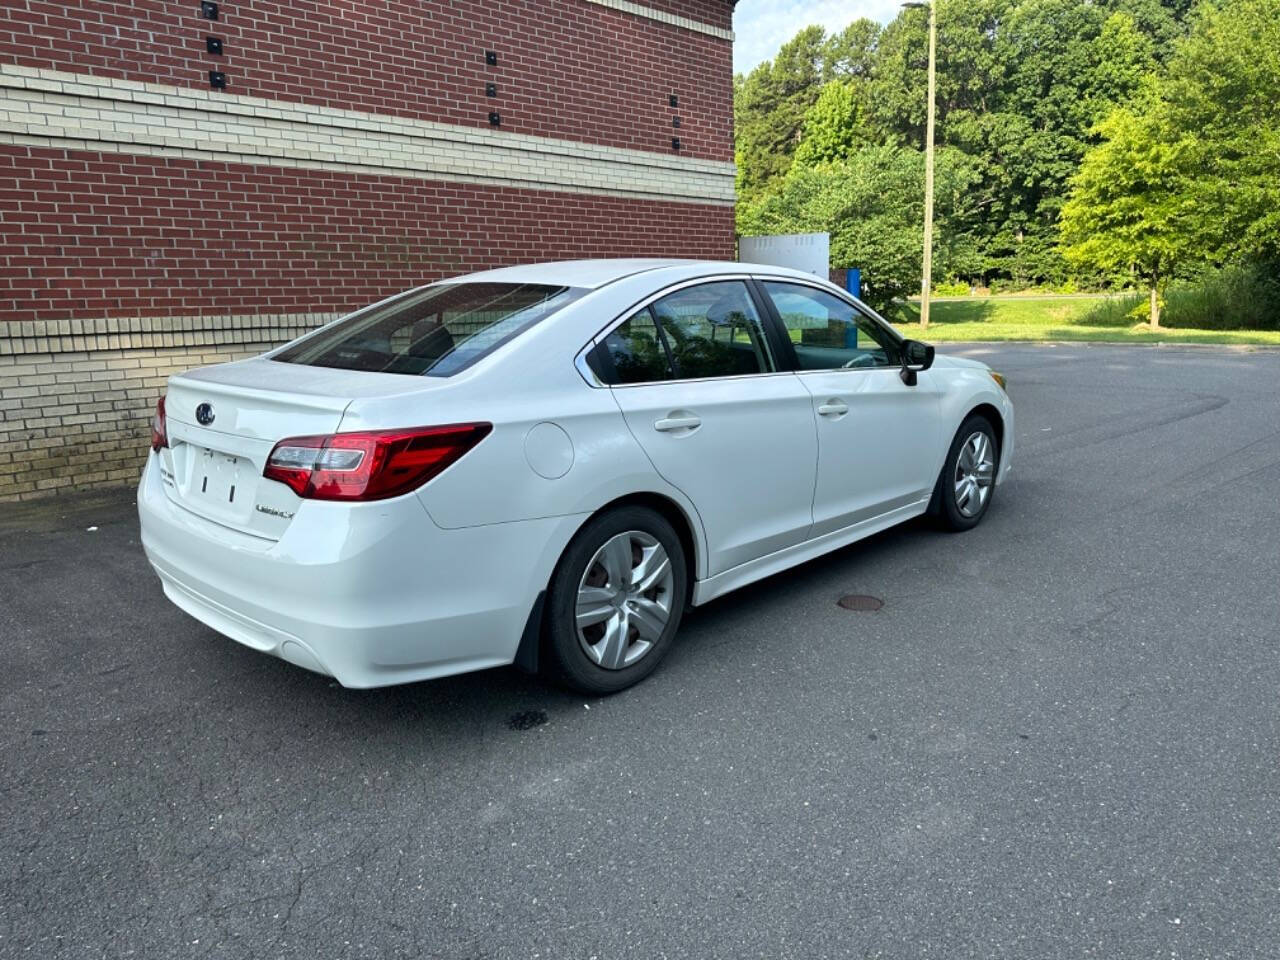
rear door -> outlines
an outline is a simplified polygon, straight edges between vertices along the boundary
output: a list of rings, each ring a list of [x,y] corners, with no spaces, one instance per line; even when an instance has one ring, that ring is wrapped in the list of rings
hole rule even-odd
[[[816,537],[920,501],[931,495],[942,445],[939,387],[930,371],[920,372],[915,387],[903,383],[897,338],[872,318],[830,292],[808,284],[764,279],[759,282],[795,354],[798,379],[811,394],[812,418],[817,430],[819,448],[811,536]]]
[[[791,372],[779,372],[776,341],[771,336],[745,279],[727,279],[683,285],[645,305],[601,339],[604,364],[609,367],[613,393],[629,428],[661,476],[688,496],[698,512],[707,539],[710,576],[804,540],[809,532],[817,453],[817,443],[810,395]]]

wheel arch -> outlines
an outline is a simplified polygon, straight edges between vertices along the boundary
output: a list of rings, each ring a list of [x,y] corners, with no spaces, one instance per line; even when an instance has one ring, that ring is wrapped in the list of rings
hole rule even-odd
[[[669,521],[676,532],[686,556],[686,568],[688,583],[688,598],[692,598],[701,556],[701,548],[695,532],[694,522],[679,503],[667,496],[653,492],[638,492],[618,497],[603,505],[584,521],[583,526],[597,516],[615,508],[632,505],[649,507]]]
[[[660,514],[672,525],[686,554],[686,572],[687,582],[686,605],[692,602],[701,550],[694,521],[677,501],[660,493],[646,491],[631,493],[617,497],[602,505],[583,520],[565,542],[547,576],[547,581],[537,594],[514,656],[513,664],[527,673],[537,673],[542,659],[545,640],[546,597],[553,577],[570,545],[578,534],[591,520],[613,509],[625,506],[645,506]]]
[[[996,406],[985,402],[977,405],[968,411],[962,419],[961,424],[972,416],[979,415],[984,417],[990,422],[996,433],[997,449],[1003,456],[1005,423],[1002,414]]]

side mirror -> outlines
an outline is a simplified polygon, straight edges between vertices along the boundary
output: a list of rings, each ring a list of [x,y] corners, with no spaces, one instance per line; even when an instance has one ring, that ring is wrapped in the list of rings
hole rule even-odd
[[[934,362],[935,351],[932,345],[913,340],[906,340],[901,344],[902,358],[901,378],[906,385],[914,387],[917,383],[917,373],[930,368]]]

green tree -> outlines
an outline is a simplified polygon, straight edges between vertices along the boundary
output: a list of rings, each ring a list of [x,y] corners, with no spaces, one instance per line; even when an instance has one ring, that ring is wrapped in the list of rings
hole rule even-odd
[[[875,64],[881,28],[877,23],[867,18],[860,18],[841,31],[830,36],[826,41],[823,53],[823,81],[869,79]]]
[[[1195,236],[1208,260],[1219,261],[1280,257],[1280,0],[1229,0],[1220,6],[1206,5],[1168,63],[1157,110],[1164,123],[1182,138],[1192,202],[1203,211]]]
[[[1159,328],[1161,295],[1170,277],[1196,252],[1194,222],[1204,215],[1188,194],[1183,145],[1169,137],[1158,121],[1127,108],[1117,108],[1097,127],[1103,141],[1086,155],[1073,182],[1070,198],[1062,207],[1060,225],[1065,257],[1079,268],[1106,271],[1130,271],[1144,280],[1149,288],[1151,327]]]
[[[805,115],[802,135],[794,157],[794,164],[808,166],[845,158],[867,142],[863,98],[858,95],[857,85],[852,81],[836,80],[824,85],[818,99]]]
[[[1110,15],[1103,23],[1101,32],[1095,41],[1094,63],[1088,83],[1092,111],[1099,121],[1115,106],[1124,103],[1136,93],[1144,79],[1151,74],[1156,66],[1154,43],[1148,36],[1141,32],[1132,16],[1121,11]]]
[[[800,139],[806,113],[819,97],[826,53],[825,32],[820,26],[809,26],[782,46],[774,60],[762,63],[743,79],[735,82],[735,158],[738,168],[737,186],[739,197],[749,199],[759,194],[785,175]]]
[[[794,165],[777,191],[738,207],[738,231],[744,235],[804,232],[828,232],[831,237],[831,258],[834,265],[863,268],[868,302],[880,309],[918,287],[922,257],[923,157],[919,151],[890,145],[863,147],[842,160],[815,166]],[[973,255],[964,238],[965,217],[973,213],[968,201],[973,173],[971,163],[956,151],[940,151],[937,166],[937,253],[934,261],[938,277],[954,272],[957,262]]]
[[[1206,88],[1189,100],[1212,127],[1216,115],[1232,118],[1222,127],[1239,133],[1239,105],[1230,103],[1232,90],[1209,90],[1222,57],[1236,90],[1257,83],[1271,101],[1256,106],[1265,119],[1280,98],[1264,80],[1278,59],[1262,44],[1267,63],[1248,64],[1251,31],[1265,41],[1280,20],[1266,15],[1280,0],[1201,0],[1204,12],[1190,17],[1199,25],[1214,19],[1213,10],[1237,10],[1247,3],[1257,8],[1229,29],[1216,28],[1234,46],[1226,58],[1217,39],[1195,54],[1180,52],[1193,0],[943,0],[938,7],[937,144],[965,160],[968,214],[946,236],[950,267],[972,281],[1007,277],[1024,284],[1067,281],[1074,267],[1063,258],[1058,231],[1059,213],[1087,148],[1098,139],[1093,126],[1136,96],[1145,79],[1164,65]],[[734,82],[740,202],[754,211],[767,197],[784,192],[792,164],[811,169],[845,161],[870,146],[891,145],[917,151],[923,146],[926,106],[927,14],[910,8],[882,28],[863,19],[826,38],[816,27],[800,32],[771,63]],[[1253,141],[1276,153],[1265,122],[1234,143],[1223,142],[1217,193],[1204,186],[1205,203],[1227,203],[1232,173],[1253,186],[1253,223],[1265,226],[1267,211],[1280,218],[1280,206],[1264,179],[1267,164],[1236,149]],[[1237,222],[1232,232],[1252,243],[1256,239]]]
[[[1167,59],[1165,74],[1151,79],[1131,108],[1117,109],[1097,129],[1103,140],[1087,154],[1073,183],[1071,199],[1062,209],[1061,232],[1065,255],[1078,266],[1104,269],[1130,268],[1144,278],[1150,289],[1152,326],[1158,326],[1162,287],[1176,274],[1207,266],[1280,257],[1280,0],[1228,0],[1200,8],[1190,31]]]

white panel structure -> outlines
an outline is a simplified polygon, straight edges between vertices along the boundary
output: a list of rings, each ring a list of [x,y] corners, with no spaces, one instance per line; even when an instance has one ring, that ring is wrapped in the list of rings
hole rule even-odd
[[[822,233],[739,237],[739,261],[796,269],[819,277],[824,280],[829,279],[829,233]]]

